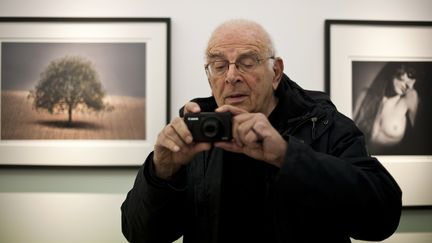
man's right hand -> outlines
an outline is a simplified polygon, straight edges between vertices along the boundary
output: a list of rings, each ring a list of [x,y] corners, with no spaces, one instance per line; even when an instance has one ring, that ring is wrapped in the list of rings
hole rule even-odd
[[[170,179],[181,167],[181,166],[186,164],[198,153],[202,151],[208,150],[212,147],[210,143],[194,143],[192,136],[186,124],[182,118],[176,117],[166,126],[163,129],[158,135],[154,150],[153,160],[154,162],[156,175],[163,179]],[[200,108],[198,104],[193,102],[188,102],[184,108],[184,113],[196,112],[200,112]]]

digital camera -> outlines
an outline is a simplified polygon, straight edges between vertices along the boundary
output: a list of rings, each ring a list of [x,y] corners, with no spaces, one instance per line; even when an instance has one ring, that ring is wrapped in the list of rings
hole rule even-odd
[[[196,142],[207,142],[224,141],[228,141],[232,139],[232,114],[229,112],[202,112],[200,113],[188,113],[184,115],[184,120],[187,125],[190,132],[192,133],[193,139]]]

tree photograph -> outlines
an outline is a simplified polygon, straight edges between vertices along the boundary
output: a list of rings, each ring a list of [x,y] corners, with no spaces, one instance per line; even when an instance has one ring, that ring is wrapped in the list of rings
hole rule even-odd
[[[145,139],[145,125],[146,47],[145,43],[52,43],[9,42],[1,44],[1,140],[39,139],[117,139],[128,140]]]

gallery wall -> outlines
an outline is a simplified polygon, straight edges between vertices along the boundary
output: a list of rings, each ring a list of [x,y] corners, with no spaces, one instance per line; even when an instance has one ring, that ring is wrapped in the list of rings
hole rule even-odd
[[[260,22],[274,38],[278,55],[284,58],[286,73],[294,80],[307,89],[324,90],[324,19],[388,20],[407,21],[432,21],[432,0],[357,0],[353,1],[335,0],[307,0],[301,1],[283,0],[273,0],[261,1],[255,0],[221,1],[191,0],[178,1],[172,0],[85,0],[68,1],[62,0],[0,0],[0,17],[171,17],[171,113],[171,117],[176,116],[178,108],[191,98],[199,96],[208,96],[210,92],[203,68],[205,46],[212,29],[222,21],[233,18],[247,18]],[[9,168],[1,167],[0,172],[0,242],[16,243],[85,242],[94,243],[125,242],[120,231],[120,206],[135,177],[136,168],[49,168],[31,167]],[[403,212],[400,226],[397,233],[385,242],[430,242],[432,238],[432,210],[425,208],[406,208]]]

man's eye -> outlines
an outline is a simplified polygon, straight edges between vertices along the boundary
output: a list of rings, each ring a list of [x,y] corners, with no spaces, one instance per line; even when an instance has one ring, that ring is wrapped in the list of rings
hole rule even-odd
[[[216,62],[215,63],[214,61],[213,66],[216,70],[224,69],[226,65],[226,63],[222,61],[218,62],[220,61]]]
[[[246,58],[242,58],[239,62],[243,67],[247,68],[251,68],[256,64],[256,60],[254,58],[248,57]]]

